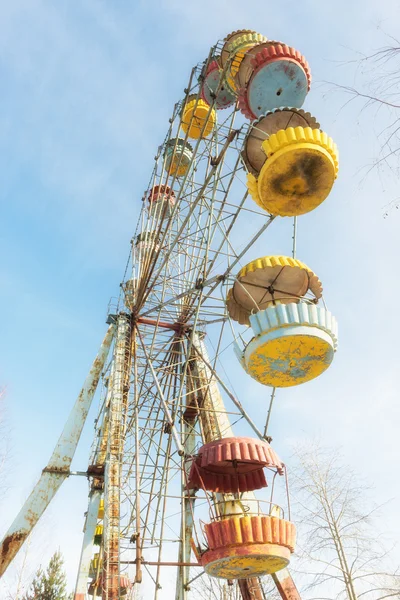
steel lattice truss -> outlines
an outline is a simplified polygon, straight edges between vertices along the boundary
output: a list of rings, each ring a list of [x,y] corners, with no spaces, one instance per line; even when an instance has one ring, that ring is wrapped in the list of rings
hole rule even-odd
[[[148,580],[146,590],[153,587],[154,598],[161,597],[175,573],[166,563],[194,563],[190,548],[190,538],[199,544],[203,543],[197,515],[207,520],[209,506],[205,497],[191,497],[185,491],[188,466],[185,462],[185,455],[192,453],[205,441],[226,436],[231,430],[229,421],[236,422],[244,417],[233,404],[227,411],[221,399],[215,406],[215,394],[220,398],[214,373],[218,350],[211,366],[202,338],[209,324],[221,332],[227,319],[225,304],[221,288],[245,253],[273,220],[249,201],[240,154],[247,126],[234,110],[224,112],[210,139],[201,139],[193,147],[193,159],[186,175],[179,179],[167,173],[164,154],[166,145],[177,137],[182,137],[181,116],[183,101],[175,106],[166,138],[159,149],[134,236],[127,271],[116,313],[123,311],[132,316],[132,330],[125,352],[129,373],[122,415],[120,503],[120,571],[132,574],[132,563],[140,561],[135,568],[136,579]],[[112,402],[113,361],[106,376],[108,383],[104,395],[103,414],[98,421],[97,445],[91,461],[92,465],[100,464],[99,453],[102,442],[109,434],[109,407]],[[157,185],[168,186],[175,191],[176,203],[167,214],[163,206],[148,202],[148,193]],[[187,584],[200,570],[181,565],[176,582],[176,599],[184,598],[190,593]],[[187,90],[187,96],[199,93],[198,77],[205,65],[199,65],[193,70]],[[246,222],[246,239],[242,235],[244,218]],[[110,576],[103,584],[105,597]],[[105,538],[103,552],[110,551]]]
[[[204,572],[198,561],[204,542],[202,523],[222,514],[228,504],[240,513],[258,514],[263,509],[253,493],[238,495],[190,490],[187,485],[192,458],[203,444],[233,436],[232,426],[246,422],[256,436],[267,439],[267,426],[261,433],[218,372],[228,314],[225,303],[226,285],[233,281],[242,259],[275,219],[249,199],[241,153],[248,128],[235,105],[218,113],[218,120],[208,137],[201,135],[191,143],[190,160],[181,174],[178,146],[187,144],[189,128],[182,127],[182,114],[189,98],[199,101],[201,84],[210,62],[221,53],[222,43],[212,48],[206,62],[193,68],[183,99],[174,106],[166,137],[158,149],[134,234],[119,297],[109,308],[107,336],[50,461],[30,498],[3,542],[6,548],[5,569],[69,472],[75,446],[64,457],[66,439],[78,441],[97,383],[102,376],[102,390],[87,474],[90,482],[89,503],[75,599],[84,600],[89,586],[89,594],[101,595],[104,600],[131,597],[188,599],[197,597],[196,586]],[[225,585],[223,598],[262,599],[264,595],[259,579],[242,579],[238,585]],[[273,580],[283,598],[300,598],[286,570]],[[173,191],[173,201],[152,202],[156,188]],[[168,147],[179,158],[174,172],[168,163]],[[35,519],[26,525],[28,511],[35,512]],[[221,77],[221,86],[229,66],[227,62]],[[111,359],[106,363],[107,352],[111,346]],[[213,351],[208,350],[210,337],[213,341]],[[42,504],[36,504],[41,493]],[[272,494],[267,503],[272,507]]]

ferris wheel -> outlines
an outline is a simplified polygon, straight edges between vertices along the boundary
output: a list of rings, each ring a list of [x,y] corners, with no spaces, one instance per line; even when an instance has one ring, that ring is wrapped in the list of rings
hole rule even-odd
[[[71,462],[97,386],[102,387],[90,458],[85,472],[89,483],[89,496],[74,600],[136,598],[187,600],[195,598],[198,582],[208,576],[220,581],[221,598],[264,599],[263,577],[273,582],[282,598],[301,598],[287,568],[296,543],[296,529],[291,517],[286,463],[270,440],[268,425],[276,389],[302,384],[322,374],[332,362],[337,345],[337,324],[324,301],[320,278],[296,256],[297,217],[314,209],[327,198],[338,172],[338,148],[312,115],[301,108],[310,88],[311,76],[307,61],[297,50],[250,30],[235,31],[210,49],[207,59],[193,68],[182,99],[175,105],[165,138],[157,151],[149,182],[141,200],[141,209],[118,299],[109,306],[106,335],[57,445],[39,481],[4,538],[0,548],[0,575],[4,572],[64,480],[70,475]],[[233,353],[230,366],[271,389],[271,401],[265,424],[258,426],[251,417],[251,404],[240,402],[219,366],[222,350]],[[252,248],[278,217],[293,219],[293,249],[291,255],[255,256]],[[251,435],[239,436],[244,426]]]

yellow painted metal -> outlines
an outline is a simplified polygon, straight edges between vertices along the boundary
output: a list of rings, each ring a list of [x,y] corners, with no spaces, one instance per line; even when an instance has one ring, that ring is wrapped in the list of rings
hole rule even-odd
[[[238,274],[238,278],[243,277],[257,270],[262,269],[266,269],[276,267],[297,267],[301,268],[314,275],[313,271],[304,263],[297,259],[290,257],[279,255],[273,255],[271,256],[267,256],[255,259],[243,267]]]
[[[103,519],[104,517],[104,499],[101,499],[99,505],[98,515],[98,519]]]
[[[176,175],[177,177],[181,177],[185,175],[188,169],[189,163],[186,159],[184,155],[182,159],[179,152],[172,157],[168,170],[170,175]]]
[[[262,202],[258,192],[258,181],[256,177],[251,173],[247,173],[247,187],[250,195],[254,201],[258,206],[264,210],[267,210]]]
[[[267,157],[257,180],[257,193],[255,193],[254,176],[248,176],[248,189],[256,203],[272,214],[282,216],[294,216],[304,214],[314,209],[322,203],[330,192],[338,172],[338,153],[337,146],[327,134],[318,129],[296,127],[278,131],[262,143],[262,147]]]
[[[319,129],[320,125],[310,113],[301,109],[293,108],[279,108],[262,115],[252,123],[244,141],[243,149],[241,155],[248,171],[257,177],[267,158],[265,152],[262,147],[262,143],[272,135],[283,129],[290,127],[311,127],[311,129]],[[265,47],[265,43],[257,46],[250,52],[247,53],[245,58],[241,65],[240,70],[242,69],[242,64],[246,61],[248,56],[252,56],[259,51],[258,47]]]
[[[100,559],[99,554],[100,553],[95,553],[91,561],[90,566],[90,573],[94,576],[102,567],[102,559]]]
[[[257,33],[253,30],[242,29],[244,30],[238,30],[234,31],[227,35],[224,39],[224,44],[221,51],[220,60],[221,66],[223,69],[230,56],[229,48],[232,44],[234,40],[240,37],[245,34]]]
[[[204,137],[208,137],[214,128],[216,121],[216,113],[214,109],[210,109],[207,103],[200,99],[192,99],[184,106],[182,117],[182,128],[185,133],[187,133],[190,138],[197,139],[201,136]],[[204,126],[204,131],[202,132]]]
[[[230,58],[230,63],[229,70],[226,77],[229,86],[233,92],[237,93],[237,85],[234,79],[240,67],[240,65],[246,53],[257,45],[267,41],[267,37],[255,32],[247,32],[233,40],[227,48]]]
[[[321,336],[303,334],[295,335],[288,335],[269,340],[255,348],[249,355],[246,364],[246,370],[252,377],[262,384],[275,387],[289,387],[309,381],[317,377],[327,369],[333,358],[333,343],[329,343],[321,331]],[[279,369],[276,365],[285,365],[285,368]],[[298,368],[299,363],[303,368]]]
[[[229,555],[218,558],[203,566],[207,574],[218,578],[229,579],[238,579],[256,576],[261,576],[274,573],[286,567],[290,561],[290,549],[277,544],[255,544],[248,547],[248,553],[241,555],[242,549],[239,547],[229,549]]]
[[[325,149],[331,156],[335,165],[335,176],[337,176],[338,168],[338,151],[337,146],[332,139],[324,132],[319,129],[315,129],[310,127],[300,127],[290,127],[281,130],[276,133],[271,135],[268,139],[263,142],[263,149],[268,158],[282,148],[296,144],[306,142],[312,143]]]

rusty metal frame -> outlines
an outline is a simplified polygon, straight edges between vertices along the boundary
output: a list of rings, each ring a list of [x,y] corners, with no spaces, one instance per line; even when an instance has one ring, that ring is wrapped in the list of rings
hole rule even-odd
[[[135,566],[135,586],[141,585],[142,574],[148,573],[153,583],[155,600],[159,597],[164,566],[177,567],[176,600],[187,600],[190,585],[200,574],[190,580],[190,568],[200,566],[192,561],[191,544],[193,536],[199,545],[193,511],[201,509],[201,501],[185,490],[187,476],[185,458],[195,452],[196,444],[233,434],[231,421],[245,419],[259,438],[264,436],[217,373],[216,364],[226,314],[224,302],[215,291],[275,219],[246,204],[247,189],[237,194],[238,201],[230,199],[241,168],[240,150],[238,144],[245,132],[235,127],[235,109],[217,126],[212,137],[206,140],[200,138],[194,143],[193,160],[187,173],[179,180],[168,172],[161,147],[157,154],[148,189],[155,185],[174,186],[176,201],[169,215],[154,203],[144,202],[135,234],[145,234],[147,247],[133,242],[119,302],[116,308],[117,337],[112,362],[107,367],[109,385],[95,425],[95,445],[88,472],[92,481],[105,482],[105,520],[101,553],[103,559],[102,600],[115,600],[119,597],[121,572],[130,565]],[[237,231],[240,225],[239,216],[247,211],[261,218],[250,240],[241,251],[236,251],[231,236],[235,226]],[[208,357],[203,332],[209,321],[223,324],[214,361]],[[174,107],[164,146],[175,137],[187,141],[188,135],[182,133],[181,102]],[[243,598],[261,598],[262,589],[257,579],[239,584]],[[192,71],[183,102],[194,92],[198,103],[200,94],[197,78],[201,75],[202,67],[197,66]],[[172,539],[179,542],[178,560],[170,560],[165,548]],[[83,588],[89,550],[81,559],[79,594]],[[44,474],[50,478],[65,477],[50,462]],[[219,385],[233,404],[233,410],[226,411]],[[172,507],[179,506],[179,522],[171,527]],[[210,51],[206,64],[222,49],[220,44]],[[83,548],[89,548],[89,526],[87,522]],[[224,496],[216,493],[213,500],[217,509]],[[180,481],[181,492],[168,488]],[[254,495],[248,494],[247,503],[256,502]],[[221,270],[219,265],[221,260],[226,261]]]
[[[112,388],[110,401],[109,418],[110,422],[104,483],[104,534],[103,587],[103,600],[119,600],[120,594],[120,502],[121,468],[124,440],[124,423],[127,406],[127,393],[129,388],[131,360],[131,320],[128,314],[121,312],[117,318],[117,329],[114,350],[112,378]]]

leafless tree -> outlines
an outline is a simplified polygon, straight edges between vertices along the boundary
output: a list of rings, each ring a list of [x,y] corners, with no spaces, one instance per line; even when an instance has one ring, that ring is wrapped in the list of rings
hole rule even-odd
[[[350,103],[357,102],[361,106],[360,115],[360,120],[365,113],[368,118],[364,122],[370,124],[371,113],[377,118],[379,143],[380,149],[379,154],[375,156],[370,164],[365,166],[365,176],[372,171],[377,170],[382,179],[386,174],[391,173],[397,179],[400,173],[400,41],[396,38],[385,33],[388,44],[368,54],[357,53],[358,55],[354,60],[348,61],[344,64],[354,63],[355,67],[354,84],[350,86],[336,83],[328,82],[331,90],[335,89],[348,96],[344,106]],[[388,215],[390,208],[400,208],[400,198],[394,198],[385,208],[384,216]]]
[[[240,586],[238,581],[233,581],[229,582],[204,575],[192,586],[193,597],[206,600],[242,600],[242,594],[240,590]],[[270,577],[267,576],[260,579],[262,593],[265,600],[281,600],[281,597],[277,591],[275,585]]]
[[[328,600],[346,598],[350,600],[380,600],[391,597],[400,598],[400,571],[392,571],[389,566],[390,560],[389,554],[380,540],[380,536],[374,527],[374,520],[378,515],[378,510],[367,506],[367,490],[351,469],[343,464],[338,451],[322,449],[318,444],[299,447],[296,452],[297,466],[292,476],[297,517],[296,521],[299,525],[299,537],[300,555],[299,568],[306,580],[305,590],[313,600]]]
[[[191,586],[192,592],[192,596],[203,600],[241,600],[241,596],[239,588],[235,581],[233,585],[229,585],[226,581],[217,579],[204,574]]]

